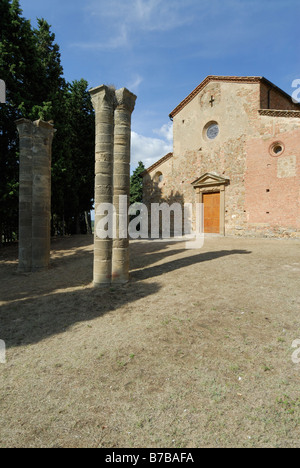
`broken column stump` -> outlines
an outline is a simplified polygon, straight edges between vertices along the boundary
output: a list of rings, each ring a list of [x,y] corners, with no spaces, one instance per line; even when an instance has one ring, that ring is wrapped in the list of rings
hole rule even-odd
[[[55,130],[52,124],[39,120],[33,122],[26,119],[20,119],[16,123],[19,134],[20,148],[19,202],[19,272],[28,272],[41,270],[49,267],[50,257],[50,230],[51,208],[51,165],[52,143]]]

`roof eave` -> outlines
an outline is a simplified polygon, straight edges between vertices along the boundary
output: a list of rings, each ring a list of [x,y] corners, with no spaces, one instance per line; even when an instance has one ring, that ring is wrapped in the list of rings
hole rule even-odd
[[[186,105],[194,99],[194,97],[198,95],[201,90],[205,88],[206,85],[212,81],[216,81],[233,82],[237,83],[241,82],[248,83],[259,83],[263,82],[267,85],[271,87],[279,93],[283,95],[287,98],[292,101],[292,99],[290,95],[278,87],[270,81],[263,77],[255,76],[250,77],[224,76],[217,76],[209,75],[173,110],[169,115],[171,121]]]
[[[169,159],[173,157],[173,153],[169,153],[160,159],[155,163],[148,168],[142,173],[139,175],[142,177],[146,176],[148,174],[165,162],[169,160]]]

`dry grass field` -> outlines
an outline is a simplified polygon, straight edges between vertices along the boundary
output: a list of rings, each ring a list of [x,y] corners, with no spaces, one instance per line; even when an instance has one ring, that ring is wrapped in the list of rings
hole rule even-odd
[[[92,288],[92,237],[75,237],[54,241],[52,245],[52,263],[49,271],[25,275],[17,275],[17,252],[15,247],[0,249],[0,339],[5,340],[7,348],[7,364],[0,364],[0,447],[117,447],[178,448],[203,447],[300,447],[300,366],[291,361],[293,340],[300,339],[300,242],[285,240],[207,238],[202,251],[186,250],[182,242],[136,242],[131,245],[131,283],[121,289],[113,288],[106,292]]]

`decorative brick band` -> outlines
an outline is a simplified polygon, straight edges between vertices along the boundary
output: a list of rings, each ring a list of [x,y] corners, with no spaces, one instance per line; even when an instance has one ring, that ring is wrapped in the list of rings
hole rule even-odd
[[[300,118],[300,111],[288,110],[274,110],[262,109],[258,111],[260,115],[265,116],[281,117],[296,118]]]

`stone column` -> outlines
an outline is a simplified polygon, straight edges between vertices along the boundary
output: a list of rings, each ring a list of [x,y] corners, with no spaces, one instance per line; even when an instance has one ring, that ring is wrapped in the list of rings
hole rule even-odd
[[[55,131],[52,124],[39,120],[33,123],[33,152],[32,173],[33,177],[32,190],[32,271],[37,271],[49,267],[50,260],[51,220],[51,170],[52,148],[52,143]]]
[[[33,126],[30,120],[22,119],[16,122],[16,123],[19,134],[19,149],[20,153],[19,172],[19,259],[18,272],[30,272],[32,268],[32,181],[32,164],[33,160],[32,156],[33,136]]]
[[[95,231],[94,254],[94,286],[99,287],[104,287],[110,285],[111,281],[112,263],[112,250],[113,238],[100,239],[97,234],[97,224],[104,216],[97,212],[99,205],[103,203],[113,204],[113,158],[114,136],[114,123],[115,91],[105,85],[90,90],[93,106],[95,110],[96,124],[95,166]]]
[[[52,142],[55,130],[51,124],[40,120],[33,122],[24,118],[16,122],[19,134],[20,144],[20,171],[19,202],[19,271],[24,272],[35,271],[49,267],[50,255],[50,229],[51,207],[51,154]]]
[[[112,269],[112,279],[113,283],[125,284],[129,279],[129,248],[128,225],[128,212],[130,192],[130,175],[131,133],[131,115],[134,109],[136,100],[136,96],[126,89],[122,88],[116,92],[116,101],[114,137],[114,175],[113,179],[114,189],[114,196],[113,201],[117,212],[116,225],[116,231],[117,237],[113,242]]]

